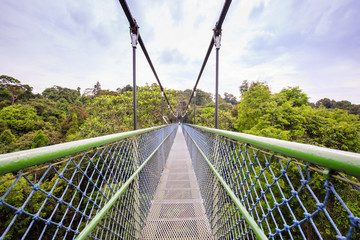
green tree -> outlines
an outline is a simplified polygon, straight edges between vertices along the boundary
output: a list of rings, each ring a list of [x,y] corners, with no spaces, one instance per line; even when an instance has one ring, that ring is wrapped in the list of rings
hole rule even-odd
[[[10,129],[5,129],[7,130],[4,130],[0,136],[0,142],[5,144],[8,145],[15,141],[16,139],[16,138],[12,133]]]
[[[32,148],[36,148],[40,147],[45,146],[49,143],[50,140],[49,139],[42,131],[43,130],[39,130],[36,134],[33,139],[33,143],[31,147]]]
[[[323,107],[315,109],[309,106],[306,95],[298,88],[291,88],[283,89],[280,93],[272,94],[266,84],[256,84],[244,93],[238,109],[238,117],[235,124],[236,130],[251,134],[310,144],[343,150],[358,152],[360,151],[360,125],[359,116],[350,114],[344,110],[336,109],[327,109]]]
[[[268,100],[269,101],[271,94],[269,87],[266,83],[257,82],[251,86],[248,90],[243,93],[242,98],[239,104],[238,113],[238,117],[235,123],[235,126],[238,131],[241,131],[250,129],[256,125],[266,109]]]
[[[37,114],[45,123],[45,128],[48,129],[55,130],[59,130],[60,126],[59,124],[63,119],[65,117],[65,113],[59,110],[56,103],[50,100],[45,98],[40,98],[42,99],[33,99],[29,101],[28,100],[28,104],[36,109]]]
[[[305,105],[309,105],[308,96],[304,93],[302,91],[299,87],[289,87],[282,90],[281,90],[280,94],[284,95],[286,100],[291,102],[292,104],[292,106],[297,107]]]
[[[95,96],[100,94],[101,88],[101,84],[100,86],[99,80],[94,86],[94,91],[93,89],[94,93]]]
[[[107,90],[100,90],[98,95],[111,95],[115,96],[119,95],[119,93],[115,91]]]
[[[315,106],[318,107],[322,106],[321,105],[325,107],[326,108],[333,108],[332,105],[332,103],[330,99],[328,98],[323,98],[316,102]]]
[[[79,132],[78,119],[77,115],[74,113],[72,117],[72,127],[68,130],[66,134],[67,136],[71,135],[75,135]]]
[[[321,99],[315,103],[315,107],[319,108],[319,107],[323,106],[326,108],[333,108],[333,109],[337,108],[341,109],[346,110],[351,114],[355,114],[360,116],[360,105],[356,104],[352,104],[351,102],[345,100],[339,101],[331,100],[328,98],[325,98]]]
[[[236,97],[232,94],[230,94],[226,92],[224,94],[224,99],[226,103],[229,103],[234,106],[235,104],[236,106],[237,102]]]
[[[132,92],[128,91],[117,96],[107,95],[103,95],[96,97],[87,110],[89,115],[84,124],[80,128],[80,137],[93,137],[113,133],[132,130],[133,128],[133,109]],[[161,124],[161,91],[157,85],[147,86],[138,87],[137,94],[137,115],[138,129],[159,125]],[[176,105],[175,101],[176,91],[170,90],[165,90],[165,91],[171,102],[172,106]],[[164,116],[172,121],[173,117],[170,112],[169,107],[168,109],[165,104],[164,111]]]
[[[215,108],[213,107],[208,107],[204,108],[200,108],[196,110],[196,124],[213,128],[215,125]],[[219,110],[218,115],[218,119],[219,129],[234,130],[234,126],[235,118],[231,116],[231,113],[227,111]],[[193,111],[192,111],[187,114],[191,117],[191,124],[193,121]]]
[[[9,95],[11,98],[11,105],[13,105],[18,98],[22,95],[26,93],[32,95],[31,90],[32,92],[32,88],[30,86],[22,84],[21,83],[19,80],[9,76],[5,75],[1,75],[0,78],[0,85],[4,92],[2,93]]]
[[[69,107],[69,111],[70,115],[65,118],[61,123],[60,125],[62,134],[66,134],[69,129],[74,125],[72,123],[73,119],[73,115],[75,114],[77,117],[77,124],[79,127],[84,123],[86,119],[89,115],[86,113],[86,109],[82,107],[76,106],[71,106],[73,107]]]
[[[244,80],[240,86],[239,89],[241,96],[247,91],[248,91],[249,87],[249,82],[246,80]]]
[[[117,88],[117,92],[122,94],[128,91],[132,91],[131,92],[133,91],[133,87],[129,84],[128,83],[125,87],[121,88]]]
[[[11,129],[15,132],[13,133],[20,134],[25,133],[35,129],[41,125],[42,124],[41,120],[37,115],[36,109],[34,107],[27,105],[22,105],[16,104],[3,108],[0,112],[0,119],[4,121],[9,127]]]
[[[50,88],[46,88],[42,93],[43,96],[48,99],[52,100],[56,102],[60,100],[61,99],[65,100],[66,102],[71,104],[75,102],[79,97],[80,95],[78,91],[73,89],[65,88],[58,86],[54,85],[56,86],[54,86]]]
[[[212,94],[201,90],[202,89],[197,89],[196,92],[196,105],[200,106],[204,106],[209,103],[212,102]]]

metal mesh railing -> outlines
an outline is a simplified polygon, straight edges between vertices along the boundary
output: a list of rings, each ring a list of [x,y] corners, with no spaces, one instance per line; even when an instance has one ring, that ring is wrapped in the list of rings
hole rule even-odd
[[[103,216],[89,231],[90,235],[85,235],[91,239],[138,239],[147,215],[161,172],[163,168],[175,135],[177,125],[171,125],[128,137],[121,140],[87,150],[54,162],[35,166],[17,174],[9,173],[0,177],[0,239],[72,239],[79,235],[82,230],[92,224],[106,206],[111,206],[108,211],[103,212]],[[20,151],[19,156],[23,156]]]
[[[324,168],[300,159],[289,158],[244,142],[239,142],[233,138],[211,132],[202,127],[195,127],[184,125],[184,133],[189,149],[209,220],[215,239],[251,239],[258,238],[281,239],[360,239],[360,184],[357,178]],[[226,135],[232,135],[228,131]],[[360,155],[355,155],[359,159]]]

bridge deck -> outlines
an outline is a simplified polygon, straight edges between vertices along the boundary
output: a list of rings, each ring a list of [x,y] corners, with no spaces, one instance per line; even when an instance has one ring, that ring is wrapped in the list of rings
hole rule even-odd
[[[209,223],[206,215],[198,185],[190,157],[181,128],[179,127],[164,170],[160,179],[156,192],[142,235],[142,239],[212,239]]]

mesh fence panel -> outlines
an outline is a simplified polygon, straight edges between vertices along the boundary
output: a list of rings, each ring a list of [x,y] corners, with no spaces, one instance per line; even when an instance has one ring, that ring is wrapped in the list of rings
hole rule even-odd
[[[184,131],[196,174],[204,201],[206,210],[215,239],[255,239],[255,235],[215,175],[194,143],[193,139],[205,155],[253,218],[264,233],[271,239],[360,239],[360,196],[359,181],[354,177],[337,174],[336,176],[332,175],[328,178],[323,175],[324,169],[306,162],[292,159],[262,150],[250,145],[239,142],[211,133],[185,125]]]
[[[1,177],[0,181],[0,239],[74,239],[99,211],[130,177],[136,170],[154,151],[166,137],[170,135],[117,201],[106,215],[92,232],[89,238],[94,239],[134,239],[139,238],[153,196],[176,132],[174,128],[178,125],[169,125],[169,126],[89,150],[84,153],[69,157],[58,162],[43,166],[37,166],[25,173],[21,173],[17,175],[7,174]]]

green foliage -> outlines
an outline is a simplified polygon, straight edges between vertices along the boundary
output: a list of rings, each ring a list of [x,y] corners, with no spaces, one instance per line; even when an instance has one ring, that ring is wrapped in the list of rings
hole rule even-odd
[[[59,122],[63,119],[65,114],[57,108],[57,107],[56,103],[50,100],[45,98],[40,98],[42,99],[34,99],[28,102],[29,105],[34,107],[36,110],[37,115],[45,122],[44,127],[45,128],[51,130],[59,130],[60,127]]]
[[[74,113],[77,117],[77,125],[80,126],[85,122],[85,120],[88,116],[88,115],[85,108],[77,106],[72,106],[74,107],[69,107],[69,113],[70,115],[66,117],[62,123],[60,125],[62,134],[66,134],[71,127],[72,127],[72,124]],[[77,130],[76,132],[78,132]]]
[[[27,105],[22,105],[16,104],[3,108],[0,112],[0,119],[4,121],[16,134],[25,133],[35,129],[41,124],[41,120],[37,115],[36,109],[34,107]]]
[[[70,104],[75,102],[78,98],[79,97],[79,93],[78,91],[73,89],[65,88],[58,86],[53,86],[52,88],[48,88],[43,91],[42,94],[45,98],[52,100],[56,102],[63,98],[63,102],[65,101]]]
[[[127,91],[117,96],[108,95],[98,96],[88,108],[89,117],[80,129],[80,137],[91,137],[131,130],[133,129],[133,109],[132,92]],[[138,129],[159,125],[161,124],[161,91],[157,85],[148,86],[138,87],[137,94],[137,116]],[[170,101],[174,101],[176,92],[171,90],[166,90],[166,93],[170,100]],[[164,110],[164,115],[169,119],[173,119],[167,107],[165,105]],[[171,104],[175,105],[173,102]]]
[[[248,89],[248,90],[243,93],[242,98],[239,104],[238,113],[238,118],[235,123],[235,127],[238,131],[242,131],[250,129],[256,125],[257,125],[260,118],[263,114],[264,111],[267,107],[268,102],[270,98],[271,94],[269,87],[263,83],[259,82]]]
[[[10,144],[16,140],[16,138],[12,133],[10,129],[5,129],[7,130],[4,130],[0,136],[0,142],[4,144]]]
[[[132,87],[128,85],[115,91],[101,90],[100,82],[96,84],[97,96],[80,96],[80,89],[74,90],[57,86],[46,89],[41,96],[32,95],[31,88],[26,85],[12,92],[10,88],[0,87],[0,152],[4,153],[38,147],[79,139],[133,130],[133,114]],[[338,102],[328,99],[324,99],[316,103],[316,108],[309,107],[308,96],[297,87],[289,87],[274,95],[266,83],[244,81],[240,88],[241,100],[238,104],[234,95],[225,93],[223,98],[219,97],[219,129],[236,130],[247,133],[356,152],[360,152],[360,117],[349,113],[359,114],[357,106],[347,101]],[[157,84],[143,86],[137,88],[138,125],[139,129],[161,124],[161,92]],[[214,103],[212,94],[197,89],[196,104],[196,124],[214,128]],[[23,177],[5,200],[19,208],[33,189]],[[340,182],[335,184],[338,192],[356,216],[360,215],[358,206],[359,198],[348,185]],[[59,180],[57,186],[52,190],[57,175],[53,172],[43,183],[43,189],[59,197],[70,186],[63,180]],[[165,90],[172,106],[186,106],[192,90],[188,89],[184,91]],[[331,195],[327,208],[337,222],[347,223],[347,216],[341,208],[335,198]],[[311,187],[323,200],[324,194],[324,180],[320,174],[315,173],[312,177]],[[37,212],[46,196],[39,191],[33,194],[28,204],[29,212]],[[29,224],[31,217],[19,216],[20,225],[11,230],[10,239],[18,239],[24,231],[24,226]],[[320,230],[328,239],[335,235],[329,231],[329,223],[319,213]],[[49,218],[57,202],[50,198],[40,217]],[[304,190],[301,200],[310,211],[314,204],[310,194]],[[284,179],[279,179],[277,183],[289,199],[291,190]],[[309,238],[316,236],[310,224],[304,223],[303,228]],[[300,206],[290,202],[291,207],[297,216],[302,217],[303,212]],[[169,122],[176,121],[165,104],[164,113]],[[274,197],[280,202],[283,196],[277,188],[272,188]],[[185,117],[186,122],[193,123],[193,111],[191,108]],[[13,181],[0,183],[0,193],[4,192]],[[69,189],[63,198],[68,200],[75,193],[76,189]],[[298,167],[291,164],[288,170],[290,176],[297,171]],[[273,175],[266,171],[263,176],[269,182],[273,181]],[[2,208],[1,220],[12,213]],[[16,98],[17,104],[10,106],[12,97]],[[281,166],[273,166],[274,170],[281,171]],[[74,207],[79,200],[76,196],[73,201]],[[70,224],[71,219],[66,217],[64,222]],[[7,179],[12,174],[1,177]],[[266,188],[266,180],[261,187]],[[15,81],[13,85],[22,84]],[[254,166],[258,173],[259,167]],[[264,209],[268,207],[264,204]]]
[[[322,99],[321,99],[315,103],[315,107],[319,108],[320,107],[322,106],[328,109],[336,109],[336,108],[345,110],[349,111],[350,114],[353,114],[360,115],[360,105],[358,104],[353,104],[350,102],[345,100],[341,101],[330,100],[329,98],[324,98]]]
[[[68,142],[69,141],[73,140],[77,137],[76,136],[79,132],[78,120],[76,119],[78,119],[76,114],[74,113],[72,117],[72,127],[68,130],[66,134]]]
[[[224,94],[224,99],[226,103],[229,103],[234,106],[235,104],[236,106],[237,102],[236,97],[232,94],[230,94],[226,92]]]
[[[284,89],[279,93],[284,96],[286,100],[290,102],[292,106],[297,107],[299,107],[305,105],[309,105],[308,99],[309,99],[306,94],[302,92],[303,91],[298,88],[300,87],[289,87],[285,89]]]
[[[128,83],[125,87],[121,88],[117,88],[117,92],[121,94],[126,93],[124,92],[131,91],[132,93],[133,89],[132,86],[129,84]]]
[[[43,130],[39,130],[36,135],[35,135],[33,139],[33,143],[31,147],[32,148],[36,148],[40,147],[45,146],[49,143],[49,138],[41,131]]]
[[[38,131],[32,131],[27,133],[26,133],[19,137],[16,142],[13,142],[10,146],[9,144],[10,149],[8,152],[14,151],[18,151],[30,149],[32,148],[34,136],[37,134]]]
[[[209,103],[212,102],[212,94],[207,92],[202,91],[201,89],[197,89],[196,92],[196,105],[203,106],[204,106]]]
[[[27,99],[33,96],[32,91],[31,93],[32,89],[33,88],[28,85],[21,84],[19,80],[7,75],[1,75],[0,78],[0,84],[1,98],[8,96],[9,99],[11,99],[11,105],[13,105],[18,98],[23,95],[23,99]]]
[[[7,129],[8,129],[8,125],[7,122],[1,119],[0,120],[0,132],[2,132]]]
[[[298,87],[284,89],[279,93],[271,94],[268,86],[264,83],[257,83],[252,85],[243,95],[238,110],[238,117],[235,124],[236,130],[251,134],[316,145],[343,150],[356,152],[360,152],[360,122],[358,116],[350,114],[344,110],[319,108],[315,109],[310,107],[308,102],[308,98]]]
[[[196,110],[196,124],[203,126],[212,127],[214,127],[215,123],[215,108],[213,107],[208,107],[204,108],[201,108]],[[234,122],[235,120],[228,111],[219,110],[218,115],[218,122],[219,126],[217,126],[221,129],[233,130],[234,128]],[[188,115],[193,116],[193,112],[190,112]],[[193,123],[193,118],[191,120]]]

